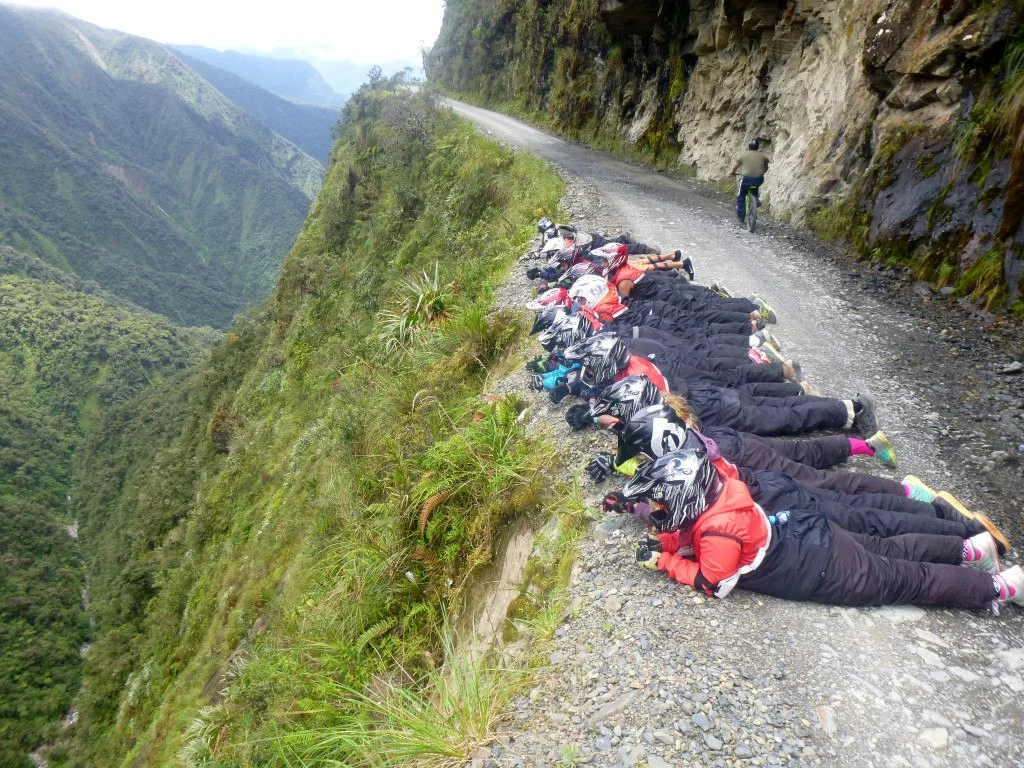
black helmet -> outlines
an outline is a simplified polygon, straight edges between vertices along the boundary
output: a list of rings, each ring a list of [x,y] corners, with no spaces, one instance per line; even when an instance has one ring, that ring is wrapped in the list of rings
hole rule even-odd
[[[623,495],[629,500],[647,499],[664,503],[666,508],[663,514],[652,513],[651,521],[663,531],[677,530],[695,519],[714,501],[721,489],[721,482],[703,447],[697,448],[686,448],[641,465],[636,473],[622,488]]]
[[[638,411],[652,405],[660,405],[663,401],[662,396],[656,385],[645,375],[634,375],[623,379],[606,388],[591,406],[592,415],[596,418],[603,415],[611,415],[626,424]]]
[[[580,379],[585,386],[597,386],[608,383],[629,364],[630,353],[627,347],[614,333],[600,333],[572,346],[565,351],[564,358],[568,363],[579,362],[583,366]]]
[[[589,338],[595,334],[595,328],[590,319],[580,313],[564,315],[556,319],[546,331],[540,334],[538,340],[546,350],[551,351],[556,347],[567,349]]]
[[[550,229],[552,229],[554,226],[553,222],[547,217],[543,217],[538,220],[537,225],[538,232],[543,235]]]
[[[579,257],[582,257],[583,253],[582,249],[575,244],[569,243],[564,246],[554,257],[555,261],[560,264],[567,264],[571,263]]]
[[[566,225],[558,224],[557,229],[558,235],[563,238],[569,240],[575,239],[576,233],[576,228],[572,225]]]
[[[697,435],[692,432],[671,407],[664,404],[659,404],[644,408],[631,417],[618,433],[618,449],[615,461],[617,466],[641,454],[655,459],[684,448],[705,448],[704,444]]]
[[[758,150],[760,145],[758,139],[754,139],[749,142],[748,147],[751,150]]]
[[[543,307],[536,312],[535,322],[530,331],[530,335],[534,335],[541,331],[548,329],[559,319],[568,314],[568,310],[561,305]]]

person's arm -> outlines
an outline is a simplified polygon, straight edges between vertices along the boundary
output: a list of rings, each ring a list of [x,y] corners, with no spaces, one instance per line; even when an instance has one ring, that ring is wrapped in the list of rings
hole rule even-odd
[[[733,536],[709,530],[702,535],[700,543],[700,554],[699,561],[681,557],[671,552],[663,551],[658,560],[658,570],[664,570],[672,579],[715,597],[721,582],[735,576],[739,568],[741,549],[741,542]],[[728,593],[728,589],[721,597]]]
[[[732,176],[736,175],[736,172],[740,165],[741,164],[739,160],[736,160],[733,165],[729,175]]]
[[[623,296],[627,298],[629,297],[634,286],[634,282],[629,279],[623,279],[616,286],[619,293]]]

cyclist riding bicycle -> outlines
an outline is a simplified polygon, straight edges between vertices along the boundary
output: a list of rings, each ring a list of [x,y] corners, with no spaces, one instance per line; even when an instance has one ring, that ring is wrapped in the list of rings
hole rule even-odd
[[[764,176],[768,168],[769,162],[766,156],[759,149],[759,141],[755,139],[748,143],[748,150],[736,160],[730,172],[730,176],[736,176],[738,169],[742,178],[736,202],[737,218],[742,224],[745,220],[745,201],[748,193],[752,188],[757,202],[760,207],[759,188],[764,181]]]

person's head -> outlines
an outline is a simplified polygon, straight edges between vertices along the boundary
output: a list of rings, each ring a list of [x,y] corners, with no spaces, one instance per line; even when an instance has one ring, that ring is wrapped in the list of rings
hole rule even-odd
[[[537,299],[526,304],[527,308],[536,310],[555,306],[572,307],[572,300],[564,288],[559,287],[549,289],[540,294]]]
[[[583,384],[589,387],[599,386],[610,383],[629,363],[630,355],[628,348],[614,333],[600,333],[574,345],[565,350],[564,358],[569,364],[579,362],[582,366],[580,379]]]
[[[574,283],[580,278],[589,275],[593,275],[598,273],[598,267],[593,263],[589,261],[583,261],[573,265],[562,275],[561,280],[570,283]]]
[[[616,243],[612,243],[601,247],[590,252],[590,258],[601,272],[604,276],[608,277],[628,262],[628,247],[624,245]]]
[[[555,256],[555,260],[560,264],[571,264],[579,258],[582,254],[581,249],[575,244],[568,242]]]
[[[644,408],[637,412],[618,429],[618,448],[615,460],[617,466],[635,457],[639,457],[643,460],[655,459],[685,448],[705,448],[704,443],[668,405],[663,403]]]
[[[663,396],[654,383],[647,376],[633,375],[622,379],[605,388],[591,405],[591,413],[599,425],[610,428],[626,423],[639,411],[649,406],[662,404]]]
[[[586,275],[575,281],[569,291],[570,298],[579,303],[593,308],[614,289],[602,275]]]
[[[748,147],[749,150],[758,150],[760,146],[759,139],[754,139],[749,142]]]
[[[565,225],[559,224],[557,227],[558,235],[565,240],[570,241],[575,240],[576,234],[576,228],[571,225]]]
[[[529,333],[533,335],[549,329],[558,319],[568,314],[568,310],[564,306],[558,305],[542,307],[536,311],[535,321]]]
[[[714,502],[721,490],[721,482],[703,447],[697,448],[686,448],[642,464],[636,473],[623,487],[621,492],[626,499],[632,501],[647,499],[651,505],[650,522],[661,531],[672,531],[677,530],[693,522]]]
[[[538,340],[545,350],[552,351],[557,347],[567,349],[587,339],[596,333],[597,329],[589,318],[579,313],[566,314],[556,319],[549,328],[544,331],[538,336]]]

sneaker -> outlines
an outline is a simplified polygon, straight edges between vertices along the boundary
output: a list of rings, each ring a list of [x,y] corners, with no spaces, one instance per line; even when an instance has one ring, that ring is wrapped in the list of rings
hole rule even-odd
[[[870,437],[866,439],[866,443],[874,450],[874,458],[885,467],[893,469],[897,467],[897,463],[894,451],[886,435],[879,430]]]
[[[999,603],[1009,602],[1024,607],[1024,572],[1020,565],[1016,565],[992,577],[999,592],[997,599]]]
[[[977,566],[991,574],[997,574],[1001,571],[996,540],[987,531],[965,540],[965,551],[970,551],[970,559],[965,558],[964,565]]]
[[[854,422],[852,427],[853,431],[865,438],[878,432],[875,414],[875,407],[873,397],[867,393],[859,394],[854,398],[855,406],[855,413]]]
[[[908,475],[902,480],[902,484],[909,490],[908,497],[915,500],[930,503],[936,498],[937,493],[923,482],[921,479],[913,475]]]
[[[731,298],[732,294],[726,286],[719,282],[715,281],[710,284],[709,289],[714,292],[726,298]]]
[[[762,344],[768,344],[774,347],[776,351],[782,352],[782,345],[779,339],[772,334],[770,330],[762,328],[755,335],[761,340]]]
[[[820,391],[812,384],[808,380],[804,380],[799,382],[801,389],[806,396],[821,397],[822,395]]]
[[[774,324],[777,323],[777,316],[773,309],[761,298],[755,295],[750,300],[758,307],[761,318],[770,324]]]
[[[767,356],[771,363],[785,363],[785,358],[777,348],[768,342],[763,342],[758,348]]]
[[[973,512],[968,509],[954,496],[944,491],[937,494],[933,502],[936,506],[941,503],[953,508],[956,512],[969,520],[973,520],[981,524],[992,535],[1003,554],[1012,551],[1012,546],[1008,539],[998,526],[985,515],[979,512]]]

